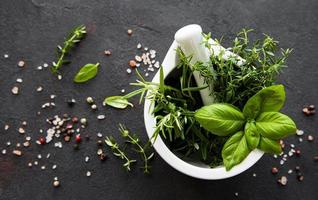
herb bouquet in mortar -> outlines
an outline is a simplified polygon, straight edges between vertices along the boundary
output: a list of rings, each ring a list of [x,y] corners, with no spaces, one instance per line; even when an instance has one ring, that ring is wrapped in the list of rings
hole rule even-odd
[[[292,50],[278,49],[278,42],[266,34],[262,39],[253,42],[249,41],[249,34],[253,31],[244,29],[236,35],[232,43],[232,47],[226,49],[221,46],[221,40],[211,40],[211,34],[203,34],[200,25],[189,25],[181,29],[176,33],[174,42],[170,48],[160,70],[151,82],[145,80],[136,69],[140,80],[130,84],[139,88],[123,96],[114,96],[105,98],[105,104],[121,109],[134,106],[129,100],[135,96],[140,96],[140,104],[145,98],[145,119],[147,131],[150,137],[149,143],[153,145],[162,158],[175,168],[182,172],[195,177],[206,179],[218,179],[233,176],[240,173],[250,167],[262,156],[264,152],[278,154],[282,152],[280,140],[296,132],[296,126],[292,119],[280,111],[285,101],[285,90],[283,85],[276,83],[277,76],[286,65],[286,59]],[[215,172],[215,177],[208,176]]]

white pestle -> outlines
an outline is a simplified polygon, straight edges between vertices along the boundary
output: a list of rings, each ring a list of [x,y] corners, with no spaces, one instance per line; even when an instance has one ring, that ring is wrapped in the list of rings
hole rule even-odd
[[[175,34],[175,39],[178,44],[186,56],[192,56],[190,64],[194,64],[198,61],[205,63],[208,63],[211,55],[209,50],[205,46],[202,42],[203,42],[202,29],[200,25],[195,24],[191,24],[184,27],[178,30]],[[219,55],[220,52],[223,52],[223,58],[227,60],[231,57],[235,57],[238,60],[237,65],[242,65],[245,60],[221,46],[216,42],[211,39],[208,41],[211,45],[212,51],[215,56]],[[209,87],[199,91],[204,105],[208,105],[214,102],[214,98],[211,94],[213,89],[213,85]],[[194,71],[193,74],[198,87],[205,86],[204,78],[200,76],[200,72]]]
[[[190,64],[194,64],[198,61],[205,63],[209,62],[209,57],[210,57],[208,49],[202,43],[203,39],[201,26],[195,24],[191,24],[184,27],[178,30],[175,35],[175,39],[182,50],[186,56],[192,56],[192,58]],[[210,87],[200,90],[200,92],[201,98],[204,105],[208,105],[212,103],[213,103],[213,96],[210,96],[211,92],[212,92],[210,88]],[[205,85],[203,77],[201,77],[199,72],[194,70],[193,74],[198,87],[201,87]]]

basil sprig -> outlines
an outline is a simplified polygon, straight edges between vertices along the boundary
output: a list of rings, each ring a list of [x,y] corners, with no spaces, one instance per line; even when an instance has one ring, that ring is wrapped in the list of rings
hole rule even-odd
[[[230,135],[236,132],[241,130],[243,125],[245,124],[245,118],[243,114],[240,110],[233,106],[229,104],[210,104],[212,105],[202,107],[202,108],[198,110],[195,114],[196,120],[200,123],[202,127],[216,135],[221,136],[225,136]]]
[[[284,86],[282,85],[275,85],[263,89],[249,99],[245,105],[243,109],[244,116],[249,119],[255,119],[260,113],[273,111],[277,112],[283,107],[285,100],[285,93]]]
[[[95,63],[97,64],[87,64],[81,68],[79,72],[78,72],[74,78],[74,82],[78,83],[82,83],[87,81],[95,77],[98,71],[99,63]]]
[[[224,145],[222,151],[222,158],[227,171],[229,170],[234,166],[242,162],[252,150],[257,148],[265,152],[279,154],[282,150],[278,140],[296,132],[296,126],[292,119],[278,111],[283,107],[285,100],[285,91],[283,85],[275,85],[263,89],[250,98],[245,105],[242,112],[237,108],[231,105],[218,103],[205,106],[196,111],[195,116],[196,120],[201,124],[201,126],[213,134],[221,136],[230,136],[226,143]]]
[[[249,147],[248,149],[247,143],[244,132],[243,131],[239,131],[230,137],[226,142],[222,150],[222,154],[223,162],[227,170],[231,169],[234,166],[241,162],[250,152]]]

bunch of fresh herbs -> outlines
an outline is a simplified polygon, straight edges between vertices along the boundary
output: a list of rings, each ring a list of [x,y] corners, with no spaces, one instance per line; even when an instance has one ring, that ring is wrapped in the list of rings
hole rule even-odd
[[[190,64],[192,57],[185,55],[180,49],[176,49],[180,60],[176,70],[179,78],[178,84],[169,84],[164,78],[162,67],[160,71],[160,83],[154,83],[144,80],[137,71],[140,80],[131,84],[140,88],[126,95],[107,97],[103,103],[121,109],[134,105],[128,100],[134,96],[140,95],[140,104],[143,98],[149,99],[154,107],[153,111],[157,122],[154,134],[150,140],[152,144],[159,135],[164,139],[171,150],[186,159],[192,158],[203,161],[213,167],[223,163],[227,170],[240,163],[253,149],[258,148],[266,152],[277,153],[281,151],[278,140],[290,134],[295,132],[295,123],[288,117],[278,112],[281,108],[285,100],[285,93],[282,85],[272,86],[275,82],[278,74],[285,65],[286,59],[291,50],[281,50],[281,55],[277,56],[278,42],[266,35],[263,40],[258,40],[251,44],[248,38],[248,34],[251,30],[243,29],[233,41],[233,47],[228,49],[238,55],[224,59],[224,50],[217,55],[214,54],[212,46],[209,42],[210,34],[206,35],[204,43],[211,52],[210,63],[195,62],[194,66]],[[216,101],[213,105],[203,106],[198,92],[208,86],[213,90],[211,94]],[[193,71],[198,71],[205,81],[206,85],[202,87],[197,87],[193,78]],[[242,57],[243,63],[237,64]]]
[[[198,62],[194,66],[194,70],[198,70],[209,86],[214,88],[212,94],[217,102],[224,102],[232,104],[242,108],[246,101],[257,92],[265,87],[271,86],[275,83],[277,76],[286,65],[286,60],[292,49],[278,49],[278,42],[271,37],[265,34],[263,39],[252,42],[249,39],[249,35],[253,30],[242,29],[237,35],[233,41],[233,46],[227,49],[245,60],[242,64],[238,65],[239,57],[233,56],[227,59],[222,58],[226,51],[222,51],[216,55],[209,42],[211,35],[209,34],[204,35],[204,44],[209,49],[211,54],[210,59],[210,63],[207,64]],[[215,40],[219,44],[221,44],[222,40]]]

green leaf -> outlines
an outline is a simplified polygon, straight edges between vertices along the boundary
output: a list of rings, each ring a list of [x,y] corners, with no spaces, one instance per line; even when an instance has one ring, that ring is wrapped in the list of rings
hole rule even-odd
[[[272,140],[268,138],[264,137],[261,136],[258,148],[259,149],[267,153],[280,154],[282,151],[281,145],[280,145],[279,141],[275,140]]]
[[[195,112],[195,117],[196,119],[201,125],[203,127],[214,134],[221,136],[225,136],[233,134],[238,131],[242,130],[242,128],[245,122],[245,119],[243,115],[240,111],[240,110],[233,106],[228,104],[210,104],[212,105],[205,106],[199,109]]]
[[[222,150],[222,154],[223,162],[227,171],[229,170],[236,165],[240,163],[247,157],[250,152],[249,148],[248,148],[246,140],[243,131],[239,131],[230,137],[224,145]]]
[[[74,78],[74,82],[78,83],[82,83],[87,81],[95,77],[98,71],[98,66],[101,64],[97,63],[95,64],[87,64],[81,68],[79,72],[78,72]]]
[[[280,110],[283,106],[285,101],[285,93],[284,86],[282,85],[275,85],[263,89],[261,90],[249,99],[245,105],[243,111],[245,117],[249,119],[255,119],[260,113],[265,112],[272,112],[272,111],[276,112]]]
[[[112,140],[114,139],[111,137],[106,137],[105,142],[107,145],[111,147],[114,146],[114,142]]]
[[[124,96],[113,96],[105,98],[104,103],[108,105],[116,108],[123,109],[127,107],[128,105],[132,107],[133,107],[133,104],[128,101]]]
[[[250,150],[253,150],[258,147],[260,139],[260,135],[259,132],[256,127],[255,123],[251,122],[247,122],[245,126],[245,136],[248,146]]]
[[[260,134],[265,137],[275,140],[278,140],[296,132],[296,126],[293,120],[287,116],[281,113],[277,112],[265,112],[260,114],[258,118],[256,120],[256,126]]]

